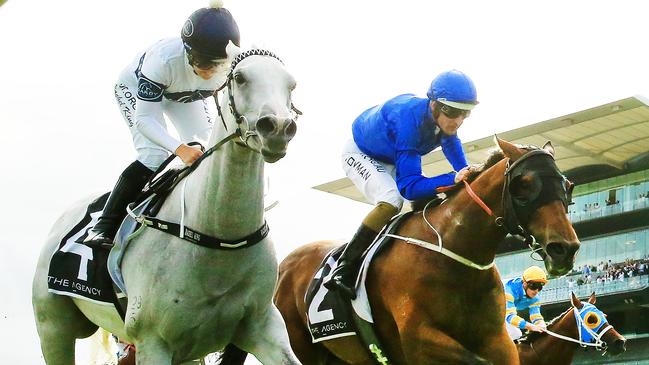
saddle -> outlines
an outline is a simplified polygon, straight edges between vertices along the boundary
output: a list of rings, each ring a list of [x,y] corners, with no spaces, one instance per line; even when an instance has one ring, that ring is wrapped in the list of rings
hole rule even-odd
[[[121,279],[121,273],[118,266],[121,261],[121,253],[127,237],[140,226],[131,217],[127,216],[120,227],[116,240],[121,242],[117,250],[106,251],[100,248],[92,248],[82,244],[89,231],[97,223],[110,194],[106,193],[89,203],[84,214],[76,225],[62,238],[56,251],[51,258],[48,274],[48,291],[57,294],[88,300],[98,304],[107,305],[114,305],[120,314],[124,317],[124,303],[119,304],[121,299],[125,300],[125,296],[119,286],[115,287],[115,278]],[[173,167],[163,171],[166,166],[175,156],[171,156],[152,177],[131,207],[154,215],[173,189],[190,172],[185,166]],[[115,255],[114,251],[118,251],[115,258],[111,260],[111,256]]]
[[[372,359],[381,364],[389,364],[388,360],[384,354],[383,348],[374,330],[374,324],[367,292],[365,285],[365,281],[371,261],[380,254],[383,248],[394,240],[384,234],[396,232],[401,223],[413,213],[409,212],[394,217],[380,233],[363,255],[360,270],[356,277],[355,286],[358,298],[350,300],[340,295],[338,291],[329,291],[323,284],[329,277],[337,264],[337,259],[344,249],[344,245],[336,248],[325,256],[309,286],[305,296],[308,324],[313,343],[343,337],[357,335],[368,351]]]

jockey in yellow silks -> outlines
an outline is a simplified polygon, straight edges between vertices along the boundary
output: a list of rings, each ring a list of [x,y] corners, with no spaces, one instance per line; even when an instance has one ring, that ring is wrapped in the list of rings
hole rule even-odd
[[[526,329],[530,331],[542,332],[546,329],[546,324],[540,311],[541,303],[538,295],[544,286],[548,281],[545,271],[541,268],[537,266],[531,266],[524,271],[522,277],[508,280],[504,285],[506,301],[506,313],[505,320],[508,332],[513,341],[522,336],[522,330]],[[517,310],[529,309],[530,322],[517,315]]]

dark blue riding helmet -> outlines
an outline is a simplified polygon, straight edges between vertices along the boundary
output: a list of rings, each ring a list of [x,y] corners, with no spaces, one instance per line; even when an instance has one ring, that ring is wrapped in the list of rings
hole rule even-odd
[[[460,71],[456,70],[451,70],[440,73],[432,82],[427,93],[428,98],[442,103],[458,109],[470,110],[478,104],[476,88],[472,80],[466,75]]]
[[[226,47],[231,40],[236,46],[240,46],[240,36],[238,27],[236,22],[229,11],[222,7],[222,1],[212,1],[210,7],[199,9],[192,13],[186,21],[182,29],[181,36],[185,48],[189,54],[195,57],[203,59],[220,59],[227,57],[226,51]]]

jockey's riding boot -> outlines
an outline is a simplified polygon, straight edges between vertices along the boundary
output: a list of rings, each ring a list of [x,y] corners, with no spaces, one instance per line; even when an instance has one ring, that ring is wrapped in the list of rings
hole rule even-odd
[[[97,223],[89,232],[83,243],[88,246],[110,248],[113,246],[113,240],[117,230],[126,214],[126,209],[127,205],[135,200],[142,190],[147,181],[153,172],[139,161],[135,161],[126,168],[120,176],[104,207],[102,214]]]
[[[331,278],[323,284],[325,287],[331,290],[340,290],[342,294],[350,299],[356,299],[355,286],[356,272],[358,268],[362,254],[372,243],[378,233],[389,220],[398,212],[398,208],[386,202],[379,202],[370,213],[366,216],[358,230],[354,236],[347,245],[337,262],[337,266],[329,276]]]
[[[324,283],[325,287],[331,290],[338,290],[344,296],[350,299],[356,299],[355,286],[355,278],[362,254],[372,243],[378,232],[377,232],[362,224],[345,248],[337,262],[337,266],[330,275],[330,279]]]

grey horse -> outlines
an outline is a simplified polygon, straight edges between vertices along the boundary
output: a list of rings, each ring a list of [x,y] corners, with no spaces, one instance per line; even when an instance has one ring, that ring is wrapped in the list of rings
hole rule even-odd
[[[33,307],[43,355],[48,365],[74,365],[76,339],[89,337],[99,326],[136,346],[138,365],[162,365],[181,364],[219,350],[230,344],[253,354],[264,364],[300,364],[290,348],[285,324],[271,300],[277,279],[277,263],[273,243],[268,236],[253,245],[231,250],[205,248],[159,230],[145,228],[131,239],[123,258],[122,272],[129,298],[124,322],[113,307],[48,292],[47,281],[49,259],[64,235],[78,222],[88,204],[97,197],[91,197],[76,204],[59,218],[50,232],[40,256],[33,283]],[[258,50],[241,51],[230,46],[234,59],[227,85],[219,104],[222,123],[216,124],[207,146],[220,146],[175,188],[156,217],[171,222],[180,222],[203,234],[234,242],[264,228],[263,181],[265,162],[276,162],[286,154],[287,145],[296,133],[296,112],[290,99],[296,82],[278,58],[269,52]]]

